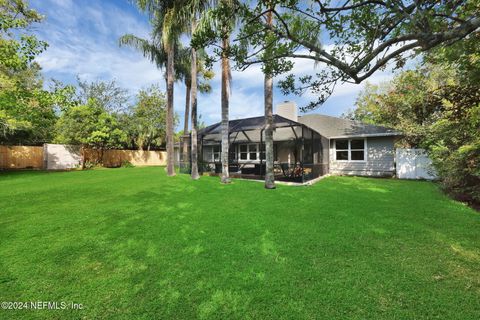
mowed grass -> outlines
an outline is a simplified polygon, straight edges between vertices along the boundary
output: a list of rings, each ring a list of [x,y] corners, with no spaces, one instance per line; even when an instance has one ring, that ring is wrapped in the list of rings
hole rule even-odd
[[[168,179],[163,168],[132,168],[59,173],[23,172],[0,174],[0,301],[49,301],[82,303],[83,310],[0,310],[0,318],[19,319],[53,318],[64,319],[318,319],[480,319],[480,214],[444,196],[433,183],[426,182],[344,177],[329,177],[310,187],[279,186],[275,191],[264,190],[262,183],[235,180],[231,185],[221,185],[217,177],[204,177],[194,182],[185,174]]]

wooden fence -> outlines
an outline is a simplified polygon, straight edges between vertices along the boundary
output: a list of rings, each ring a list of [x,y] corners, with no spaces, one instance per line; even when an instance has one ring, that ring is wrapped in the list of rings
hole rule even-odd
[[[135,166],[161,166],[166,165],[166,152],[162,151],[154,151],[132,150],[105,150],[102,155],[99,151],[95,150],[87,150],[85,156],[87,160],[94,162],[101,162],[106,167],[120,167],[123,163],[128,161]]]
[[[4,146],[0,145],[0,169],[36,169],[59,170],[71,169],[79,166],[81,161],[80,151],[79,147],[62,145],[46,144],[42,147],[30,146]],[[105,150],[101,161],[105,167],[118,167],[127,161],[136,166],[161,166],[166,165],[166,152],[162,151],[122,150]],[[101,154],[94,150],[86,150],[85,154],[86,160],[93,161],[99,161],[99,155]]]
[[[44,152],[43,147],[21,146],[0,146],[0,169],[42,169],[44,165],[43,164],[43,159]]]

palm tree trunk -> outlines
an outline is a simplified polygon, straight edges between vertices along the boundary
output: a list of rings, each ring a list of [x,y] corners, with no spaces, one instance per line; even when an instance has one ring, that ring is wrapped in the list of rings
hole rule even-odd
[[[264,89],[265,99],[265,155],[266,163],[265,184],[265,188],[270,189],[275,189],[274,172],[273,132],[273,102],[272,104],[273,96],[273,78],[269,75],[266,74],[265,77]]]
[[[167,117],[166,121],[167,151],[167,176],[175,176],[174,161],[174,110],[173,106],[174,88],[174,48],[173,44],[169,44],[167,50]]]
[[[191,90],[192,110],[192,114],[191,145],[191,178],[195,180],[199,179],[198,166],[197,126],[197,55],[196,51],[192,46],[191,71]],[[194,31],[196,26],[196,22],[192,20],[192,34]]]
[[[265,149],[266,166],[265,179],[265,189],[275,189],[274,172],[273,128],[273,77],[269,74],[265,73],[264,87],[265,105]],[[267,16],[267,24],[272,25],[272,12],[269,12]]]
[[[191,83],[190,78],[185,81],[186,87],[186,99],[185,97],[186,102],[185,107],[184,122],[183,139],[182,137],[183,143],[183,162],[184,164],[188,163],[189,156],[188,147],[188,138],[187,140],[189,122],[190,108],[191,85]]]
[[[221,61],[222,67],[222,74],[221,97],[221,140],[222,138],[221,147],[221,158],[222,168],[221,183],[230,183],[229,174],[229,163],[228,159],[229,155],[229,96],[230,68],[229,59],[227,55],[229,47],[229,36],[227,36],[222,39],[222,57]]]

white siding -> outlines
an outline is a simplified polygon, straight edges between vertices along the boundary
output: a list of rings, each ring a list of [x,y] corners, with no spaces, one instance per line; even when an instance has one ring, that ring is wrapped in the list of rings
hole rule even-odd
[[[394,160],[394,137],[376,137],[372,138],[367,138],[367,157],[365,162],[357,162],[335,161],[334,146],[334,140],[331,140],[330,145],[330,173],[333,174],[352,175],[373,176],[393,176],[395,171]]]

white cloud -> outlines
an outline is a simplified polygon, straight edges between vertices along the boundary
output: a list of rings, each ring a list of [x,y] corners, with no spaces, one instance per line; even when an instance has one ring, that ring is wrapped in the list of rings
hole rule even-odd
[[[105,80],[116,79],[120,85],[133,92],[152,83],[163,83],[162,72],[140,54],[129,48],[119,48],[118,43],[118,37],[126,33],[132,33],[143,37],[148,36],[149,28],[147,18],[142,20],[119,8],[106,3],[99,2],[88,6],[77,3],[58,0],[43,1],[37,0],[31,4],[41,12],[47,15],[46,21],[38,29],[39,37],[49,42],[49,48],[37,58],[44,71],[50,76],[63,78],[67,81],[72,81],[77,74],[83,79],[92,80],[101,79]],[[75,17],[84,17],[79,20]]]
[[[114,79],[133,94],[139,89],[157,83],[164,89],[163,72],[159,70],[141,54],[130,48],[119,48],[118,39],[122,34],[130,33],[148,38],[150,28],[147,17],[141,15],[129,2],[109,1],[88,2],[65,0],[32,0],[30,4],[48,17],[36,29],[40,38],[45,40],[50,44],[49,49],[37,58],[47,76],[56,78],[66,82],[74,82],[76,75],[88,80],[109,80]],[[263,114],[264,106],[263,88],[264,78],[260,65],[254,65],[244,71],[232,71],[232,92],[230,102],[230,115],[231,119],[255,116]],[[198,96],[198,113],[204,116],[202,120],[209,124],[220,120],[221,102],[220,92],[221,77],[218,63],[213,67],[216,74],[212,82],[212,93]],[[351,107],[363,85],[341,84],[320,111],[332,114],[339,114],[341,110]],[[313,61],[305,59],[296,59],[293,71],[296,75],[312,74],[321,70],[322,65],[315,66]],[[185,98],[185,88],[180,82],[175,85],[175,110],[180,116],[179,128],[183,127],[183,118]],[[275,88],[274,104],[287,99],[296,101],[300,107],[317,98],[309,92],[302,97],[291,96],[283,97],[279,90]],[[369,81],[375,83],[391,78],[389,71],[375,73]],[[331,50],[331,46],[326,46],[326,50]]]

